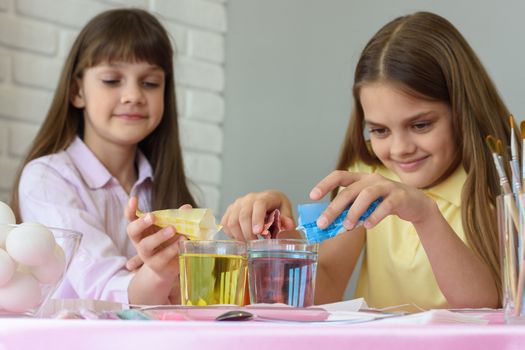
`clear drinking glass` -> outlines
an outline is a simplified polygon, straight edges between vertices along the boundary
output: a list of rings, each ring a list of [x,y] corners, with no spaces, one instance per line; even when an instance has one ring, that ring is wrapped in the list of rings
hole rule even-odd
[[[179,245],[180,249],[180,277],[181,299],[182,305],[195,306],[204,306],[214,304],[230,304],[243,305],[245,281],[247,272],[246,246],[245,242],[222,240],[224,241],[215,240],[211,241],[180,241]]]
[[[307,240],[299,239],[265,239],[248,241],[248,267],[250,298],[251,304],[262,303],[281,303],[297,307],[306,307],[314,304],[315,281],[318,253],[318,244],[308,244]]]
[[[511,194],[497,196],[498,230],[499,230],[500,252],[500,258],[502,282],[502,304],[504,309],[505,321],[508,323],[525,323],[524,296],[524,289],[525,269],[524,260],[523,241],[525,227],[524,216],[519,214],[524,212],[523,208],[519,210],[519,203],[525,203],[525,196],[520,194],[520,201],[516,204],[515,197]]]

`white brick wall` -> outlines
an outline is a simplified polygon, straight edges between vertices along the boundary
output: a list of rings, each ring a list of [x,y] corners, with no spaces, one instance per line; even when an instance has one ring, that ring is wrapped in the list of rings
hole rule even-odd
[[[97,13],[114,7],[131,6],[147,9],[156,14],[170,34],[176,45],[175,73],[182,144],[187,174],[194,186],[194,190],[202,206],[210,207],[218,214],[220,194],[223,139],[224,99],[224,85],[225,36],[227,28],[225,0],[0,0],[0,200],[8,201],[17,168],[45,116],[50,103],[63,62],[80,28]]]

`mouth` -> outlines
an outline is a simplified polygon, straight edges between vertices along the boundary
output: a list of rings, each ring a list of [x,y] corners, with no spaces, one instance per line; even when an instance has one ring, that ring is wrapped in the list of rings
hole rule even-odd
[[[415,170],[419,167],[426,161],[429,156],[425,156],[420,158],[408,161],[398,161],[396,162],[399,168],[405,171],[411,171]]]
[[[141,114],[135,113],[123,113],[119,114],[115,114],[115,117],[125,120],[130,121],[142,120],[147,118],[146,116]]]

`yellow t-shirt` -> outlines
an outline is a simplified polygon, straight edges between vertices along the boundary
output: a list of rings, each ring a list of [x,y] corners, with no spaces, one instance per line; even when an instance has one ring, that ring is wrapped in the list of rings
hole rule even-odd
[[[379,308],[404,304],[416,305],[424,309],[449,307],[437,284],[430,263],[414,227],[410,222],[402,220],[393,214],[382,220],[378,225],[366,231],[365,253],[356,291],[356,297],[364,297],[369,306]],[[451,176],[439,184],[423,191],[429,196],[435,200],[441,213],[462,241],[466,241],[461,219],[461,193],[466,177],[465,169],[460,165]],[[398,175],[383,166],[374,167],[358,162],[350,167],[349,171],[376,173],[395,181],[399,181]],[[408,311],[419,311],[416,306],[402,308]]]

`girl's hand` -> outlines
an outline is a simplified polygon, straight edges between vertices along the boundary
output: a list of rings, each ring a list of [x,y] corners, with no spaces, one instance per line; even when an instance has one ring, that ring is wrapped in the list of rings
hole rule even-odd
[[[359,217],[363,214],[373,201],[380,197],[384,199],[364,222],[364,227],[368,229],[373,227],[388,215],[396,215],[400,218],[415,224],[424,221],[435,205],[434,201],[420,190],[385,178],[381,175],[358,173],[338,170],[333,172],[318,183],[310,193],[310,199],[319,200],[332,191],[340,186],[345,188],[341,190],[317,220],[317,225],[321,228],[326,228],[347,206],[352,205],[343,224],[347,230],[353,229],[358,223]]]
[[[181,292],[180,285],[179,283],[175,283],[171,289],[168,298],[169,304],[174,305],[180,305],[181,303]]]
[[[290,230],[295,228],[295,223],[292,217],[292,211],[290,202],[286,196],[281,192],[275,191],[263,191],[265,192],[251,193],[239,198],[232,204],[227,209],[221,221],[223,227],[226,234],[232,238],[242,241],[255,239],[257,234],[261,234],[266,214],[278,208],[281,213],[281,226],[283,230]]]
[[[174,227],[167,227],[159,230],[154,224],[155,217],[149,213],[140,218],[136,217],[137,203],[137,197],[132,197],[129,202],[125,212],[127,218],[130,222],[127,228],[128,234],[138,253],[138,254],[127,261],[126,266],[130,271],[135,270],[142,266],[145,261],[154,272],[161,274],[164,269],[171,269],[178,272],[178,245],[178,239],[185,239],[184,237],[176,233]],[[191,205],[186,205],[180,206],[180,209],[191,209]]]

